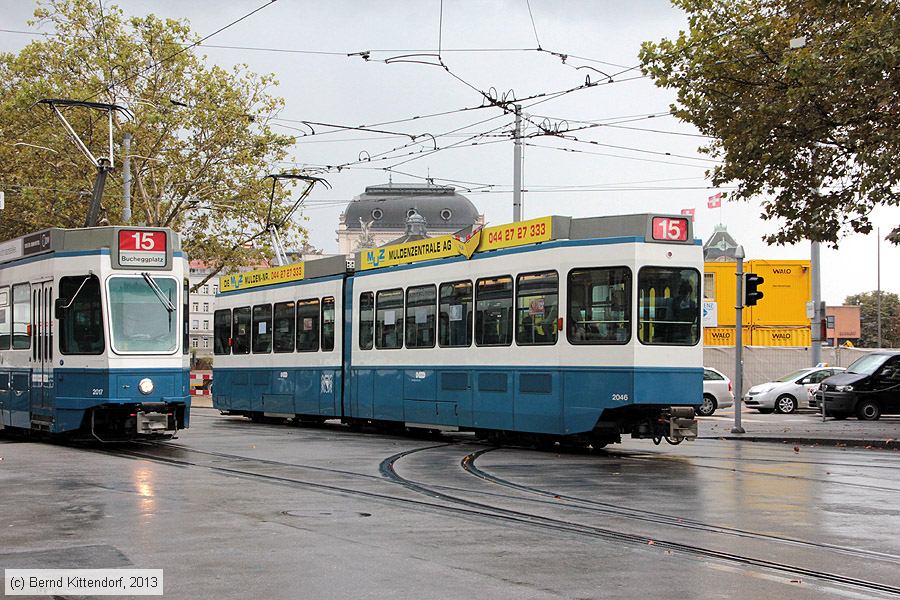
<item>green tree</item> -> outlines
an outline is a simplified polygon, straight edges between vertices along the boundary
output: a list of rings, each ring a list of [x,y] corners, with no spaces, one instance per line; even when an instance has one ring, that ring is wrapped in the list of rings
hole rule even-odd
[[[117,6],[90,0],[53,0],[37,5],[34,23],[51,24],[53,33],[24,47],[18,54],[0,54],[0,187],[7,192],[7,206],[0,220],[0,237],[9,238],[49,226],[81,227],[88,209],[95,170],[85,156],[79,152],[48,108],[34,103],[43,98],[63,98],[112,103],[128,107],[134,118],[115,115],[116,168],[108,179],[102,203],[101,223],[122,224],[122,140],[125,133],[132,134],[133,225],[169,226],[180,232],[188,256],[208,261],[218,272],[256,262],[268,255],[264,227],[268,213],[270,182],[263,179],[276,161],[284,159],[294,138],[274,133],[269,124],[283,106],[283,100],[269,93],[277,83],[273,75],[254,75],[244,64],[228,70],[206,63],[205,58],[186,46],[197,40],[187,22],[148,16],[127,18]],[[64,109],[67,117],[95,155],[106,155],[107,122],[97,111],[73,107]],[[305,242],[307,232],[291,218],[280,231],[287,246]],[[273,210],[275,220],[284,217],[293,205],[289,192],[278,187]]]
[[[874,206],[900,204],[900,109],[900,4],[894,0],[862,0],[851,2],[824,2],[817,0],[671,0],[688,14],[689,32],[681,32],[677,39],[643,43],[641,51],[642,70],[660,86],[678,91],[673,113],[715,139],[700,150],[724,161],[709,173],[715,186],[736,181],[737,189],[729,195],[737,199],[762,198],[763,218],[778,220],[779,230],[764,237],[768,243],[790,243],[805,239],[824,241],[836,246],[840,237],[852,231],[866,233],[873,228],[868,216]],[[900,234],[888,238],[900,244]]]
[[[878,291],[872,291],[849,296],[844,300],[846,305],[860,305],[861,335],[858,343],[859,347],[878,347],[877,324],[878,311],[877,307]],[[900,296],[895,293],[888,293],[881,291],[882,340],[881,347],[892,348],[900,347]]]

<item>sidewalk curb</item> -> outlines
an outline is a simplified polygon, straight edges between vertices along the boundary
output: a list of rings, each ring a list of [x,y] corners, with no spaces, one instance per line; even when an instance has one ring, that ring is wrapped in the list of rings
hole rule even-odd
[[[822,438],[813,437],[805,438],[749,435],[727,435],[723,436],[713,436],[697,438],[709,440],[715,439],[724,440],[770,443],[812,445],[842,447],[856,447],[895,450],[900,449],[900,440],[889,439],[885,440],[880,439],[876,440],[848,439]]]

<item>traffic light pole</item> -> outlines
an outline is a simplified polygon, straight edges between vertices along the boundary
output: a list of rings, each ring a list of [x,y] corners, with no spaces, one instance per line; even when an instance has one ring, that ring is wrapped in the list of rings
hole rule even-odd
[[[743,342],[742,328],[743,290],[743,268],[744,252],[743,247],[739,245],[735,250],[736,266],[735,345],[735,378],[734,383],[735,401],[734,424],[731,433],[742,435],[745,431],[741,424],[741,417],[743,385],[743,364],[742,360]]]
[[[821,280],[820,243],[816,241],[811,241],[811,268],[812,300],[814,308],[811,335],[811,366],[816,367],[821,361],[821,347],[822,343],[821,334],[822,329],[821,324],[824,317],[821,308]]]

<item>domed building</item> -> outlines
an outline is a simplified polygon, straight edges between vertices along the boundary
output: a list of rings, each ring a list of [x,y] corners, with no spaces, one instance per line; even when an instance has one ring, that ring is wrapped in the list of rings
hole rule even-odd
[[[455,187],[429,184],[405,184],[390,183],[366,187],[365,192],[352,200],[341,215],[337,233],[340,254],[350,254],[362,248],[379,246],[395,240],[405,235],[407,231],[407,220],[416,214],[417,228],[423,225],[430,237],[450,234],[475,224],[483,224],[484,217],[469,199],[455,191]],[[420,224],[418,216],[424,219],[424,225]]]

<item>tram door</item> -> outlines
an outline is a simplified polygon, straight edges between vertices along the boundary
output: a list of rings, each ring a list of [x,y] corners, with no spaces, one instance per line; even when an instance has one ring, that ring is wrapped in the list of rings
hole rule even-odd
[[[54,386],[53,367],[53,335],[52,331],[53,315],[53,281],[38,282],[32,286],[31,352],[32,364],[31,407],[32,420],[49,422],[53,403]]]

